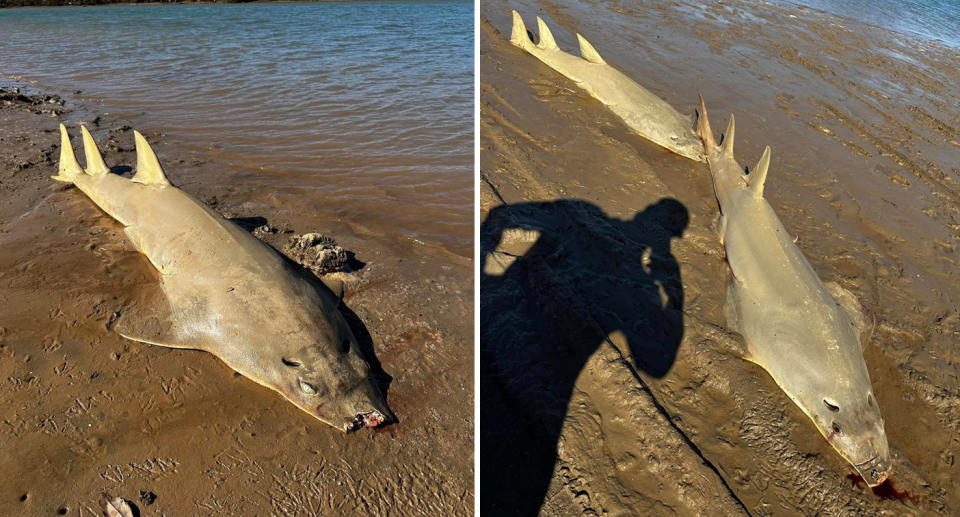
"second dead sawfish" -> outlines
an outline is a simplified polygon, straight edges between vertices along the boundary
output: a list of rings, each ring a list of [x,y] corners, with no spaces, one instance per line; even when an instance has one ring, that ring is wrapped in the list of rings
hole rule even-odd
[[[703,145],[693,132],[691,119],[682,115],[669,104],[606,62],[584,37],[577,33],[581,57],[574,56],[559,49],[547,25],[538,16],[539,43],[535,44],[531,41],[521,16],[514,10],[511,43],[526,51],[561,74],[570,79],[620,117],[629,128],[641,136],[677,154],[696,161],[704,162]]]
[[[732,114],[721,145],[716,144],[701,97],[696,132],[703,142],[720,211],[719,231],[729,269],[726,310],[728,325],[743,335],[746,346],[743,356],[765,369],[788,396],[800,407],[830,444],[873,486],[881,484],[890,475],[890,454],[882,416],[874,394],[862,351],[862,343],[868,340],[873,324],[852,293],[835,284],[824,284],[813,269],[763,195],[770,159],[770,147],[766,148],[758,163],[746,174],[733,155],[735,123]]]

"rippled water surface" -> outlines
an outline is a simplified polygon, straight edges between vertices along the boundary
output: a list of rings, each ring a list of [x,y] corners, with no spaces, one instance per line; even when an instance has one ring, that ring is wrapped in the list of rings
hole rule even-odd
[[[788,0],[782,3],[804,5],[820,9],[856,20],[899,32],[939,41],[955,48],[960,48],[960,4],[955,0]]]
[[[473,5],[467,1],[359,2],[225,5],[163,5],[48,8],[0,10],[0,75],[26,80],[130,121],[138,130],[164,133],[166,145],[186,155],[160,159],[204,159],[232,167],[237,182],[271,187],[284,205],[321,211],[381,234],[416,240],[468,256],[472,245],[473,87]]]

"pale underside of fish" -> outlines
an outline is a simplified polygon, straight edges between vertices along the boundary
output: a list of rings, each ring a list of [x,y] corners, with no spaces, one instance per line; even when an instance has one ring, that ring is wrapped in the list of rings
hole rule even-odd
[[[125,312],[112,328],[126,338],[154,345],[211,352],[242,375],[283,395],[286,399],[318,419],[343,431],[377,426],[394,419],[380,391],[370,378],[370,367],[360,352],[356,339],[339,309],[339,298],[321,284],[310,279],[277,252],[168,181],[158,159],[141,134],[134,132],[137,152],[136,174],[130,179],[109,172],[90,133],[81,126],[86,162],[84,169],[77,162],[65,127],[61,125],[61,153],[57,180],[73,184],[105,212],[124,226],[125,235],[158,271],[164,299],[155,301],[146,309]]]
[[[532,43],[522,19],[514,10],[511,42],[574,82],[621,118],[629,128],[641,136],[675,153],[696,161],[704,161],[702,144],[693,131],[690,118],[682,115],[664,100],[658,97],[603,60],[591,44],[581,35],[577,34],[582,58],[575,56],[559,49],[547,25],[538,17],[539,44]]]
[[[812,420],[823,436],[852,465],[872,487],[882,483],[890,474],[889,450],[882,417],[874,394],[862,351],[862,342],[868,342],[873,322],[851,293],[834,284],[824,285],[762,194],[770,161],[770,148],[766,148],[757,165],[746,173],[733,156],[734,120],[732,115],[720,147],[716,144],[701,97],[696,132],[702,140],[721,214],[718,228],[729,268],[726,309],[728,325],[744,336],[746,358],[764,368],[782,389]]]

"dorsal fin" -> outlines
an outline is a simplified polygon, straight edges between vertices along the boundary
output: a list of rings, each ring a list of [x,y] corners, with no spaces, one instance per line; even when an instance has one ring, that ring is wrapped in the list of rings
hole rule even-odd
[[[550,30],[545,23],[540,17],[537,17],[539,36],[540,41],[537,46],[542,49],[557,49],[558,47]]]
[[[74,178],[80,175],[83,171],[76,159],[68,133],[64,125],[60,123],[59,127],[61,136],[61,149],[58,170],[58,175],[51,177],[56,180],[66,182],[72,182]]]
[[[733,151],[735,127],[735,122],[734,115],[731,113],[727,128],[723,135],[721,147],[721,152],[725,153],[732,157],[733,155]]]
[[[522,48],[531,43],[527,33],[527,30],[520,14],[515,10],[512,11],[513,21],[512,31],[510,40],[512,44]]]
[[[134,131],[135,142],[137,155],[137,164],[136,173],[132,179],[132,181],[144,184],[155,184],[170,185],[160,164],[155,154],[145,139],[138,131]]]
[[[97,145],[88,131],[85,126],[81,125],[82,138],[83,142],[86,164],[85,173],[96,176],[105,174],[110,171],[105,164]]]
[[[754,196],[759,197],[763,196],[764,185],[767,174],[770,161],[770,148],[768,145],[764,151],[755,167],[750,172],[748,176],[749,180],[749,187],[753,192]]]
[[[581,34],[577,33],[581,56],[587,61],[598,64],[604,64],[605,62],[594,48]]]

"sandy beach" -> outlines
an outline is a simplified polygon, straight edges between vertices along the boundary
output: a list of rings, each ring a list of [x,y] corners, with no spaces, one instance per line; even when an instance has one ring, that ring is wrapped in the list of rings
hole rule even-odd
[[[346,435],[310,417],[273,392],[238,375],[211,354],[154,347],[126,340],[107,329],[112,319],[138,296],[158,295],[157,272],[123,237],[122,227],[94,206],[79,190],[51,181],[60,151],[57,124],[64,121],[76,137],[79,122],[85,122],[104,151],[105,162],[127,176],[135,162],[131,127],[113,117],[95,115],[91,107],[50,96],[15,95],[6,91],[0,110],[0,391],[5,401],[0,418],[0,515],[100,515],[98,498],[105,491],[137,504],[142,515],[470,515],[473,505],[472,261],[448,251],[372,232],[360,222],[333,218],[309,209],[320,197],[296,206],[278,199],[270,189],[235,181],[222,162],[178,159],[181,150],[166,143],[163,134],[144,131],[173,183],[246,227],[270,226],[263,239],[280,250],[291,236],[315,231],[331,237],[352,254],[355,271],[347,283],[345,313],[361,343],[375,354],[381,384],[388,387],[388,401],[401,422],[381,429]]]
[[[960,440],[960,279],[957,274],[960,233],[960,130],[958,50],[803,7],[747,2],[588,3],[496,0],[481,3],[481,415],[482,511],[499,515],[952,515],[960,506],[955,457]],[[727,330],[723,309],[726,283],[722,248],[711,228],[717,209],[707,165],[685,160],[634,135],[603,106],[560,75],[509,43],[510,9],[517,9],[535,33],[535,15],[545,18],[561,48],[577,54],[576,31],[586,36],[604,59],[684,113],[692,113],[699,92],[704,96],[716,134],[723,130],[730,113],[736,113],[736,158],[752,167],[767,144],[773,149],[765,195],[821,278],[851,290],[877,321],[864,355],[885,422],[893,463],[891,482],[875,491],[856,483],[855,470],[838,455],[763,369],[736,356],[740,336]]]

